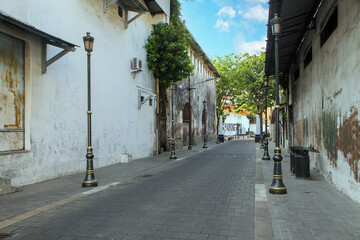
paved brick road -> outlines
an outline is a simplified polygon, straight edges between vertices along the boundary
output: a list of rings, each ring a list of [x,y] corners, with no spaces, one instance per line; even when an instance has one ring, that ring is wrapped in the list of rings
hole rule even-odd
[[[227,239],[254,239],[255,145],[253,141],[242,140],[230,142],[169,165],[161,169],[131,180],[121,184],[113,185],[107,189],[87,196],[50,210],[15,224],[11,225],[13,236],[8,239],[156,239],[214,239],[218,240]]]

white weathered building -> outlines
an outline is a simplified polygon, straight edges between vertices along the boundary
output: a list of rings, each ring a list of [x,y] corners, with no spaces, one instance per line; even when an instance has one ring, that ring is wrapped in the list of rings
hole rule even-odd
[[[269,19],[273,18],[277,12],[282,20],[282,32],[280,36],[279,45],[280,72],[284,73],[284,86],[289,96],[287,110],[288,118],[284,120],[283,138],[285,147],[294,145],[303,146],[314,146],[320,153],[310,153],[310,163],[312,168],[338,189],[356,201],[360,203],[360,144],[359,137],[360,133],[359,114],[360,97],[358,93],[360,89],[360,1],[356,0],[322,0],[286,1],[270,0]],[[274,75],[274,55],[273,38],[268,28],[268,37],[265,74]]]
[[[102,0],[64,0],[60,1],[26,0],[1,0],[0,5],[0,121],[0,177],[10,179],[15,186],[25,185],[85,170],[86,163],[87,135],[87,74],[86,53],[83,48],[83,37],[88,31],[95,38],[91,61],[92,87],[92,132],[95,168],[120,162],[122,158],[140,158],[153,155],[157,151],[156,118],[156,89],[152,72],[147,69],[145,44],[154,24],[160,21],[169,22],[170,4],[168,0],[120,0],[116,1]],[[142,71],[130,68],[134,57],[142,61]],[[67,53],[56,61],[52,63],[52,57],[60,52]],[[152,101],[141,102],[144,98]]]
[[[211,140],[216,139],[217,133],[216,108],[216,82],[220,77],[219,73],[193,36],[191,36],[193,42],[188,52],[194,68],[193,74],[188,78],[175,84],[174,95],[174,136],[176,144],[176,148],[182,148],[189,145],[189,126],[191,123],[191,137],[192,141],[191,145],[196,145],[203,142],[203,138],[205,131],[205,121],[206,123],[206,130],[207,140]],[[165,149],[168,149],[171,138],[171,93],[170,88],[167,91],[167,99],[166,110],[163,114],[161,129],[163,130],[160,146]],[[205,117],[203,101],[207,102],[205,105],[206,111],[206,117]],[[191,113],[188,112],[190,107]],[[191,90],[189,92],[189,86]]]
[[[251,131],[251,126],[250,121],[246,116],[239,113],[231,112],[225,110],[226,115],[227,115],[224,122],[222,131],[223,135],[228,136],[243,135],[247,134],[247,132]]]

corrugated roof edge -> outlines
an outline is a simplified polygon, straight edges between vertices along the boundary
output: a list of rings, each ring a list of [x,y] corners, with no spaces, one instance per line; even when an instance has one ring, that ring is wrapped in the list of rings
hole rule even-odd
[[[24,30],[51,41],[52,41],[61,45],[65,48],[71,48],[80,47],[76,45],[59,38],[42,31],[31,25],[27,23],[21,21],[0,10],[0,20],[4,21],[8,23],[16,26]]]

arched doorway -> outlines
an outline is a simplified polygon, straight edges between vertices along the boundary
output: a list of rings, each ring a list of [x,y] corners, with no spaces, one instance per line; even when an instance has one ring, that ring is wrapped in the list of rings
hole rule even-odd
[[[183,111],[182,109],[183,123],[183,133],[182,137],[183,141],[183,146],[188,146],[189,144],[189,132],[190,114],[190,105],[188,101],[184,106]]]

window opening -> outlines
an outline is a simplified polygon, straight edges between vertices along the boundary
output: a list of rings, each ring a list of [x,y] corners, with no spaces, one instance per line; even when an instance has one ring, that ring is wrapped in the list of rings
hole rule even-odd
[[[330,17],[324,27],[320,34],[320,43],[321,47],[322,47],[337,27],[338,23],[338,7],[336,6]]]
[[[294,80],[295,78],[294,82],[295,81],[299,78],[300,74],[299,67],[297,67],[294,73]]]
[[[305,68],[309,65],[312,60],[312,45],[307,52],[304,59],[304,68]]]

